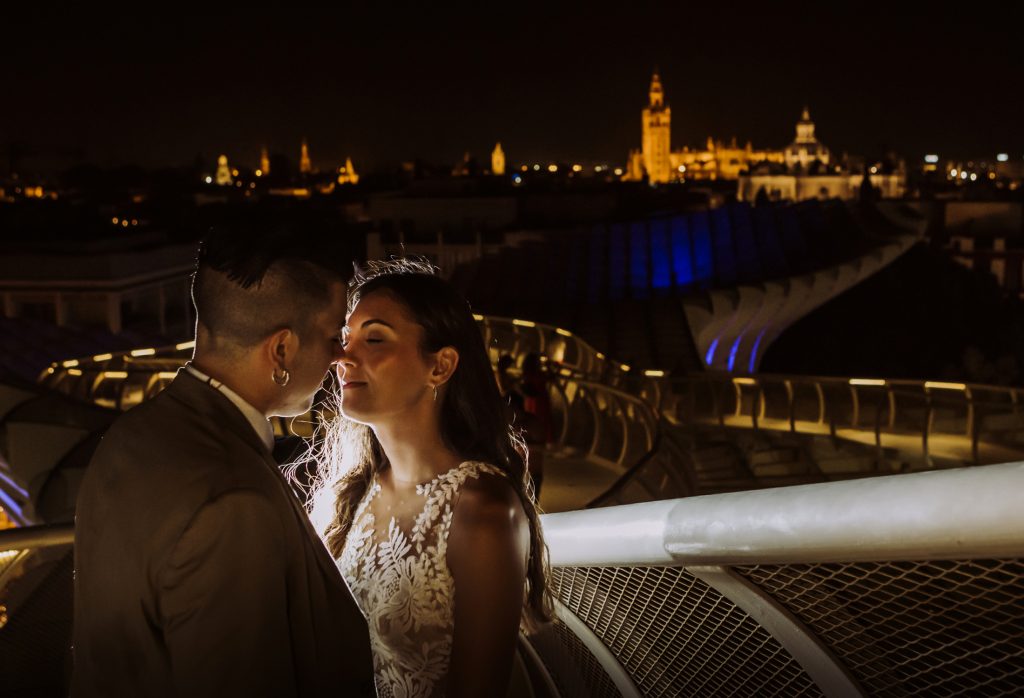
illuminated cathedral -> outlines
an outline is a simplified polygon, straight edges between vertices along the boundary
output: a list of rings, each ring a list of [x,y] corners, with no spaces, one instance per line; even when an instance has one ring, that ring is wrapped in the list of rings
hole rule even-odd
[[[625,180],[640,181],[645,178],[655,184],[687,180],[737,179],[741,173],[753,165],[765,162],[784,163],[784,152],[776,150],[755,150],[749,141],[742,147],[738,146],[735,139],[728,143],[708,137],[704,148],[671,150],[671,109],[666,104],[660,77],[655,70],[650,86],[648,106],[642,111],[642,147],[638,150],[632,150],[629,155]]]
[[[882,198],[900,198],[905,192],[905,172],[902,164],[888,169],[861,164],[858,170],[845,161],[838,163],[827,147],[817,139],[809,110],[805,105],[797,123],[794,141],[781,150],[755,149],[750,141],[740,148],[734,139],[727,144],[708,137],[704,148],[671,150],[671,108],[667,106],[659,74],[655,71],[650,85],[648,105],[642,110],[642,148],[630,151],[624,181],[647,181],[653,184],[699,180],[736,180],[738,184],[737,198],[751,202],[761,193],[773,200],[801,200],[813,198],[831,198],[850,199],[857,197],[866,175]]]

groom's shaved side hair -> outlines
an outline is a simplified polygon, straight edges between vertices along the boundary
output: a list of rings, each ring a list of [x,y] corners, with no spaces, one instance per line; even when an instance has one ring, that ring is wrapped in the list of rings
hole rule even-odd
[[[286,227],[263,231],[247,226],[213,229],[200,246],[191,291],[200,327],[206,330],[209,349],[234,353],[254,347],[276,331],[287,328],[306,338],[314,317],[329,305],[331,283],[347,283],[353,259],[343,246],[321,236]]]

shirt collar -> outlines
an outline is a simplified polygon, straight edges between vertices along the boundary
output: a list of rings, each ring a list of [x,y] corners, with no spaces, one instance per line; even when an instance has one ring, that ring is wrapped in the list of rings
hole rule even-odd
[[[274,434],[273,429],[266,415],[259,411],[225,384],[205,374],[194,367],[191,363],[187,363],[183,368],[193,376],[221,392],[245,417],[268,450],[272,451],[274,444]]]

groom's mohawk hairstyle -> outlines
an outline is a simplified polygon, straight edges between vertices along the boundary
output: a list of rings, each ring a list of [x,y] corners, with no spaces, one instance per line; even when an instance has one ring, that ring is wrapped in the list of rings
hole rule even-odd
[[[208,236],[201,242],[197,257],[197,269],[205,267],[226,275],[228,279],[245,289],[261,283],[268,269],[274,260],[274,248],[280,244],[280,240],[272,240],[270,236],[279,237],[276,233],[254,236],[246,235],[241,230],[217,228],[212,230]]]
[[[274,332],[288,327],[303,336],[308,329],[312,318],[330,302],[330,284],[348,281],[356,254],[350,237],[344,231],[330,230],[315,221],[304,221],[283,225],[264,218],[213,228],[199,246],[192,293],[200,326],[208,332],[214,346],[222,348],[242,348],[254,346]]]
[[[233,282],[246,289],[261,283],[265,275],[272,265],[285,261],[306,262],[347,279],[354,257],[343,232],[330,233],[314,225],[304,225],[300,223],[282,224],[259,221],[244,221],[236,224],[217,226],[211,229],[200,245],[197,257],[197,270],[206,267],[224,274]]]

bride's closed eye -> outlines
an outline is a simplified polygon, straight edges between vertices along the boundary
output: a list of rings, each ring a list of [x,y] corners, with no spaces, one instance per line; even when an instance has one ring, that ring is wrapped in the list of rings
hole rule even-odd
[[[337,338],[337,341],[341,344],[342,349],[346,349],[352,343],[352,338],[350,333],[344,333]],[[369,336],[362,340],[365,344],[378,344],[384,342],[384,338],[377,336]]]

